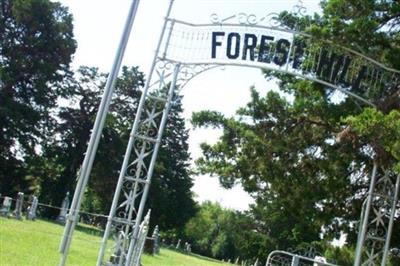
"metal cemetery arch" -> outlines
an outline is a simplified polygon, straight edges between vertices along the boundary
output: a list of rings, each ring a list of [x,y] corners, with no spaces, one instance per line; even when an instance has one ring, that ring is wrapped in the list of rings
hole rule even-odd
[[[171,106],[177,83],[182,87],[195,76],[210,69],[225,65],[232,65],[261,68],[282,72],[318,82],[357,99],[366,104],[373,106],[366,98],[369,89],[382,90],[389,85],[398,83],[400,79],[400,71],[389,68],[353,50],[338,46],[330,42],[310,42],[312,36],[291,30],[280,25],[273,14],[260,18],[242,13],[223,19],[214,14],[210,24],[192,24],[170,18],[173,0],[171,0],[150,72],[142,94],[121,169],[98,259],[97,265],[122,265],[129,266],[137,263],[141,248],[138,242],[139,225],[142,220],[145,204],[163,132]],[[115,243],[111,247],[112,260],[104,259],[111,233],[115,238]],[[168,87],[163,96],[152,94],[152,91],[160,90]],[[350,87],[365,94],[357,95],[349,91]],[[396,196],[392,193],[391,200],[396,202]],[[368,200],[369,204],[366,209],[370,209],[372,200]],[[298,6],[299,14],[303,7]],[[363,235],[361,245],[366,239]]]

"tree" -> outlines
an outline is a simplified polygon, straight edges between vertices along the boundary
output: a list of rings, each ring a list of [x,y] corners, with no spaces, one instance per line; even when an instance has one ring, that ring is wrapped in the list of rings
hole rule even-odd
[[[268,237],[258,234],[256,229],[258,225],[248,213],[243,213],[223,208],[217,203],[206,201],[200,205],[199,210],[193,218],[189,220],[185,227],[185,231],[186,237],[191,244],[192,242],[193,251],[204,255],[220,259],[235,261],[238,257],[242,259],[253,259],[254,262],[257,258],[265,258],[266,254],[263,250],[268,246]]]
[[[192,218],[186,225],[185,232],[190,241],[193,245],[193,250],[198,253],[220,259],[225,258],[234,258],[235,254],[235,249],[233,241],[233,231],[229,230],[234,220],[234,212],[232,211],[223,209],[218,203],[207,202],[201,204],[200,208],[195,217]]]
[[[162,230],[172,230],[181,237],[183,234],[183,229],[186,223],[196,213],[196,204],[193,199],[193,193],[190,191],[193,186],[193,181],[190,169],[190,155],[188,151],[188,131],[185,125],[185,121],[182,115],[183,110],[181,100],[183,96],[177,95],[174,98],[172,107],[168,117],[157,159],[157,163],[154,172],[147,205],[152,209],[152,217],[150,221],[152,226],[159,225]]]
[[[43,150],[42,161],[32,168],[32,178],[38,181],[41,191],[41,201],[59,205],[67,191],[73,192],[74,185],[84,154],[100,101],[100,97],[104,88],[107,75],[100,73],[97,68],[81,67],[72,79],[66,85],[73,93],[68,106],[60,108],[58,112],[58,120],[53,136]],[[190,190],[193,185],[189,169],[188,132],[185,128],[185,122],[181,115],[182,111],[181,97],[177,95],[169,117],[156,166],[147,206],[152,209],[151,225],[159,224],[161,230],[169,230],[173,229],[180,232],[188,219],[194,215],[195,209],[195,204]],[[140,87],[144,85],[144,77],[137,67],[123,67],[122,74],[117,80],[114,95],[102,134],[83,206],[84,211],[103,213],[108,213],[110,208],[131,129],[141,94]],[[55,212],[48,215],[56,215]]]
[[[39,163],[33,164],[31,171],[36,180],[40,180],[40,200],[56,206],[59,205],[67,191],[73,192],[75,183],[87,146],[95,119],[107,76],[101,73],[95,68],[81,67],[74,76],[74,78],[68,80],[64,86],[69,88],[72,93],[67,106],[59,108],[57,114],[58,122],[54,127],[53,135],[43,147],[43,155]],[[124,67],[121,75],[116,82],[115,95],[106,120],[92,172],[87,197],[93,199],[84,201],[85,211],[107,213],[111,204],[113,194],[117,180],[119,170],[129,134],[130,122],[126,117],[133,117],[137,107],[137,100],[140,96],[139,87],[143,85],[143,74],[135,67],[130,68]],[[93,205],[93,201],[98,203]]]
[[[52,108],[56,106],[59,97],[68,95],[69,91],[63,87],[63,81],[69,73],[69,65],[76,48],[76,43],[73,37],[72,17],[66,8],[57,3],[46,0],[5,0],[0,3],[0,130],[0,184],[1,192],[14,193],[18,190],[27,190],[28,181],[22,178],[27,174],[27,165],[24,159],[28,156],[35,156],[38,152],[38,144],[44,142],[50,133],[54,120],[51,115]]]
[[[261,226],[256,229],[271,239],[269,249],[288,249],[304,242],[318,241],[321,227],[336,226],[336,217],[347,215],[348,202],[345,200],[337,202],[338,194],[345,199],[352,197],[354,190],[350,185],[351,173],[356,171],[359,164],[350,152],[351,146],[333,145],[334,132],[330,131],[331,127],[326,121],[340,121],[340,115],[336,112],[328,112],[326,104],[320,91],[308,87],[308,81],[303,92],[304,106],[289,103],[285,98],[274,92],[270,92],[263,98],[252,89],[252,101],[236,114],[244,119],[226,118],[217,113],[209,112],[196,113],[193,118],[197,125],[220,126],[224,131],[219,142],[213,146],[202,144],[204,156],[198,163],[201,171],[217,175],[225,187],[230,187],[239,180],[243,186],[256,199],[256,205],[251,208],[255,219],[261,222]],[[350,162],[354,162],[354,169],[347,167]],[[343,153],[341,157],[336,156],[338,152]]]
[[[261,97],[255,89],[251,89],[251,101],[244,107],[238,110],[236,117],[225,117],[217,112],[205,111],[194,114],[192,120],[196,126],[220,127],[224,132],[215,145],[202,144],[203,156],[198,162],[200,171],[218,176],[223,186],[229,187],[238,182],[255,198],[256,202],[251,211],[256,220],[260,222],[259,233],[268,236],[272,244],[269,248],[285,249],[298,246],[305,242],[319,241],[321,236],[327,242],[342,231],[350,233],[348,238],[349,244],[354,244],[356,239],[352,224],[358,220],[361,210],[361,200],[367,191],[373,159],[379,158],[380,163],[398,174],[398,153],[399,129],[400,83],[380,91],[362,92],[379,107],[377,111],[361,106],[348,96],[334,102],[332,89],[319,84],[271,71],[264,71],[266,78],[278,78],[281,90],[294,98],[290,101],[278,93],[271,92]],[[289,27],[298,26],[312,34],[315,39],[328,39],[359,51],[379,61],[383,61],[390,67],[399,68],[399,46],[400,4],[395,1],[352,1],[332,0],[322,2],[323,16],[300,17],[284,13],[279,17]],[[399,242],[393,237],[393,245]]]

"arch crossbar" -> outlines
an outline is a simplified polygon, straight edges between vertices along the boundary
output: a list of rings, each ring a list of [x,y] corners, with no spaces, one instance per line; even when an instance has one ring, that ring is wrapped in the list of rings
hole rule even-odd
[[[143,235],[139,236],[140,226],[163,132],[177,88],[181,88],[197,75],[213,68],[228,65],[263,68],[272,71],[282,72],[318,82],[328,87],[336,89],[369,105],[374,105],[369,99],[385,93],[385,89],[400,83],[400,72],[385,66],[352,50],[338,46],[330,42],[316,40],[308,35],[281,27],[260,25],[266,19],[258,20],[251,16],[239,15],[220,20],[213,14],[211,24],[193,24],[169,18],[173,1],[171,0],[151,69],[143,91],[125,154],[98,258],[97,265],[122,265],[129,266],[140,257]],[[228,23],[233,19],[239,19],[237,23]]]

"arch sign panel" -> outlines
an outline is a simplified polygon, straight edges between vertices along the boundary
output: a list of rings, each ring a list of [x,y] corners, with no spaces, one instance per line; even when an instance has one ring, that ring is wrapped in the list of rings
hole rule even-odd
[[[141,238],[140,224],[145,210],[145,204],[163,132],[173,100],[177,84],[182,87],[195,76],[207,70],[226,65],[253,67],[286,73],[318,82],[326,86],[336,89],[369,105],[374,105],[367,100],[378,93],[399,83],[400,72],[385,66],[353,50],[336,45],[332,42],[317,40],[306,34],[294,31],[277,24],[267,16],[259,19],[252,15],[240,14],[220,20],[217,15],[212,15],[212,21],[208,24],[194,24],[169,18],[173,1],[171,1],[151,69],[148,75],[131,133],[103,240],[97,265],[133,265],[143,248],[137,239]],[[114,244],[107,247],[111,235],[114,235]],[[110,259],[105,259],[105,254],[112,254]]]
[[[160,58],[162,60],[190,65],[212,64],[223,65],[233,65],[255,67],[287,73],[315,81],[348,94],[366,103],[372,105],[366,99],[370,98],[370,93],[382,91],[400,82],[400,72],[385,66],[376,61],[350,49],[339,46],[331,42],[318,40],[307,34],[294,31],[277,25],[261,26],[255,17],[244,14],[240,14],[221,21],[215,16],[212,24],[193,24],[181,21],[170,19],[170,26],[167,30],[167,36],[164,41],[164,52]],[[236,20],[236,23],[227,23],[232,20]]]

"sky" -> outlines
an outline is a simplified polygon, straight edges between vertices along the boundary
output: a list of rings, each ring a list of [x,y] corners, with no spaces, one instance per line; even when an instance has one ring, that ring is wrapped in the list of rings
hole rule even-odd
[[[239,67],[226,67],[208,71],[194,78],[182,91],[183,99],[184,116],[187,121],[187,125],[190,130],[189,137],[189,148],[193,161],[201,156],[200,143],[205,142],[211,144],[216,142],[221,134],[218,130],[204,129],[193,129],[189,121],[193,112],[204,110],[213,110],[221,112],[228,116],[234,115],[236,110],[247,103],[250,99],[249,87],[253,86],[263,94],[272,89],[278,89],[275,83],[265,81],[259,69]],[[98,67],[101,71],[109,72],[119,43],[126,18],[132,0],[57,0],[70,9],[74,17],[74,32],[78,46],[72,65],[75,69],[81,65]],[[211,15],[215,13],[222,17],[227,17],[241,12],[263,16],[269,13],[286,10],[291,11],[299,1],[295,0],[175,0],[171,17],[193,23],[209,23]],[[147,75],[151,65],[163,22],[170,0],[141,0],[136,16],[129,43],[126,50],[123,65],[137,66]],[[218,178],[205,175],[194,176],[194,184],[193,191],[196,195],[196,200],[200,202],[207,200],[219,202],[223,207],[239,210],[246,210],[253,201],[251,197],[243,190],[240,184],[229,190],[224,189],[219,185]],[[303,0],[303,4],[311,14],[320,10],[318,0]]]

